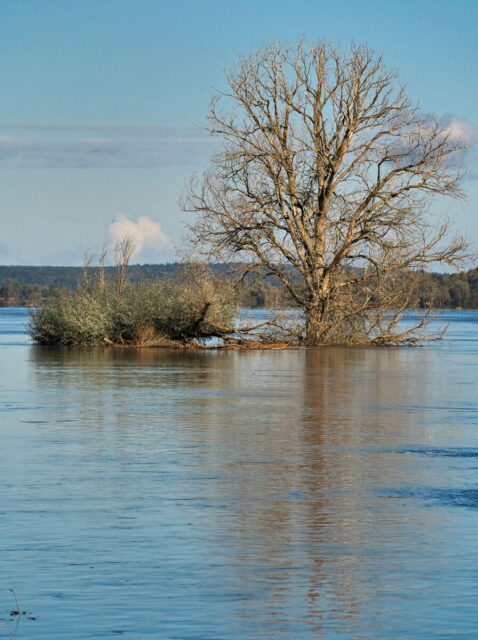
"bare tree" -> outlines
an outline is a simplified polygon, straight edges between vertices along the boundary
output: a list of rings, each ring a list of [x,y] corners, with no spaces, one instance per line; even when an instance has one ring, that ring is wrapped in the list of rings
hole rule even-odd
[[[459,185],[461,176],[453,156],[463,145],[454,143],[433,118],[421,116],[397,82],[396,75],[385,68],[380,57],[366,46],[352,46],[347,55],[323,42],[309,48],[301,42],[291,47],[275,44],[238,62],[238,66],[226,75],[230,91],[212,100],[209,117],[209,132],[223,139],[223,146],[202,178],[193,180],[183,208],[198,213],[192,240],[200,250],[220,260],[240,262],[244,269],[271,274],[278,278],[305,314],[305,340],[307,344],[373,342],[381,344],[416,340],[420,326],[403,331],[398,324],[415,282],[414,273],[434,263],[456,264],[465,257],[466,243],[462,238],[447,239],[448,223],[435,224],[429,219],[428,208],[432,196],[464,197]]]
[[[132,236],[126,235],[122,240],[117,243],[114,249],[114,260],[117,267],[116,286],[116,290],[118,293],[122,293],[126,280],[126,274],[129,263],[136,249],[136,244]]]

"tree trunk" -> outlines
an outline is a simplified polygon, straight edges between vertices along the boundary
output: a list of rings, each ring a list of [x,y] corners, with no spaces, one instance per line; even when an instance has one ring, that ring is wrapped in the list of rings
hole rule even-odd
[[[306,321],[305,344],[308,346],[316,346],[322,343],[322,315],[320,307],[315,307],[305,311]]]

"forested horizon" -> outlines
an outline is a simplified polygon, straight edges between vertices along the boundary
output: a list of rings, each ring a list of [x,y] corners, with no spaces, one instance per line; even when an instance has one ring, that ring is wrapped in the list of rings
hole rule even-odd
[[[83,267],[4,265],[0,265],[0,305],[36,306],[41,304],[64,289],[74,289],[82,277]],[[421,308],[451,308],[478,309],[478,267],[465,271],[450,273],[422,273],[416,296],[411,301],[410,307]],[[277,281],[271,277],[266,275],[262,278],[251,276],[242,282],[238,291],[241,306],[255,308],[285,308],[294,307],[293,302]],[[128,281],[132,283],[174,276],[184,265],[180,263],[130,265],[128,269]],[[113,280],[116,272],[116,266],[106,266],[105,271],[106,278]],[[211,265],[214,271],[227,273],[228,265],[222,263]],[[97,267],[89,267],[92,276],[96,271]]]

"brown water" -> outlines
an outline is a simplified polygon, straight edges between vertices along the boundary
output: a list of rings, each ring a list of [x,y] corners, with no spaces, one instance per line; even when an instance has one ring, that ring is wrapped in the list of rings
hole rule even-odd
[[[121,637],[135,639],[299,639],[478,638],[478,393],[478,312],[450,312],[450,343],[415,349],[330,349],[245,352],[41,348],[30,346],[23,331],[25,311],[0,310],[0,466],[2,477],[0,509],[0,637],[49,640]],[[9,589],[14,588],[22,609],[32,615],[9,616],[15,604]]]

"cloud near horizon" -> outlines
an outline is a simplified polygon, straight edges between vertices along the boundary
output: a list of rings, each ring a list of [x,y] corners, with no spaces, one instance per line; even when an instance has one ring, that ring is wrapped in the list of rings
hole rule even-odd
[[[163,231],[160,223],[147,216],[140,216],[137,221],[131,220],[121,213],[110,225],[108,229],[108,235],[110,247],[112,248],[126,237],[131,238],[135,244],[134,257],[146,254],[153,256],[164,251],[171,252],[173,248],[171,240]]]

